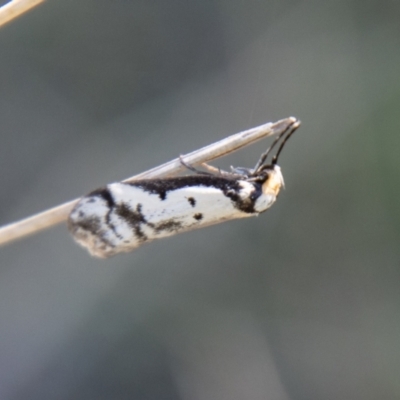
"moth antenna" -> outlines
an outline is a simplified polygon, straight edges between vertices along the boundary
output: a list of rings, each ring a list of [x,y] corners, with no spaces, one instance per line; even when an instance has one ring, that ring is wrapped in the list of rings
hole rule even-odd
[[[271,152],[273,149],[282,138],[284,136],[289,132],[289,136],[290,135],[297,129],[300,124],[300,121],[295,121],[290,125],[282,132],[278,135],[267,150],[267,151],[263,153],[255,166],[253,170],[253,174],[256,174],[264,164],[268,156]],[[281,150],[282,145],[278,150],[277,154],[279,154]],[[295,127],[293,131],[293,129],[294,125]],[[284,142],[287,140],[285,138]]]
[[[278,149],[277,153],[274,156],[271,163],[272,165],[276,165],[278,160],[278,158],[284,146],[288,140],[297,129],[300,125],[301,123],[300,121],[296,121],[296,122],[292,124],[287,132],[287,134],[284,138]]]

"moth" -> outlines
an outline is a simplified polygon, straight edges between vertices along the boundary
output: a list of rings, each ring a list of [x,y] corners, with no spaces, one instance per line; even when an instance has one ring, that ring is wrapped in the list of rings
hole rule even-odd
[[[68,227],[75,240],[93,255],[102,258],[106,258],[118,253],[131,251],[143,244],[153,240],[200,228],[230,220],[258,215],[272,206],[285,182],[277,162],[284,145],[301,123],[297,120],[276,138],[266,152],[262,154],[254,168],[231,167],[231,171],[224,171],[203,163],[204,170],[198,170],[181,159],[181,163],[194,174],[161,179],[144,179],[129,183],[113,183],[93,191],[80,199],[69,215]],[[267,160],[277,145],[277,150],[268,164]]]

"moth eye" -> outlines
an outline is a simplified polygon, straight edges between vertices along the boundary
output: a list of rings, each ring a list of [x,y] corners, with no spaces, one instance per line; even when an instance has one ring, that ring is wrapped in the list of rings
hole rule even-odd
[[[258,180],[262,183],[266,182],[269,178],[270,174],[267,172],[263,171],[262,175],[261,173]]]

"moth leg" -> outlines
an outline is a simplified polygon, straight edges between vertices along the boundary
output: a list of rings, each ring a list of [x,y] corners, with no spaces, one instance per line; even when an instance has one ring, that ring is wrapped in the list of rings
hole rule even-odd
[[[221,174],[221,172],[220,168],[215,167],[206,163],[202,163],[201,166],[205,169],[211,173],[217,174]]]
[[[208,171],[199,170],[187,163],[183,160],[182,156],[179,156],[180,163],[188,169],[198,174],[206,175],[210,176],[214,176],[218,175],[224,177],[235,179],[242,177],[244,177],[241,175],[236,173],[225,171],[219,168],[210,165],[206,163],[202,163],[201,166]]]
[[[233,171],[227,171],[220,169],[222,168],[212,166],[212,165],[206,163],[202,163],[201,166],[211,173],[213,176],[217,175],[231,179],[240,179],[244,177],[247,177],[247,174],[237,172],[236,170],[231,167]]]
[[[216,174],[223,176],[227,175],[231,175],[231,173],[223,170],[219,168],[213,166],[206,163],[202,163],[201,166],[211,173]]]
[[[182,155],[180,155],[179,158],[180,163],[186,168],[196,173],[196,174],[209,175],[213,176],[216,174],[208,172],[199,170],[184,161]]]

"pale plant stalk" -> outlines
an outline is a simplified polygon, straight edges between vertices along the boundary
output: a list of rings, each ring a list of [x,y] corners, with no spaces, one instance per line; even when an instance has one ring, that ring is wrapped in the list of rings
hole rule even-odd
[[[43,2],[45,0],[13,0],[1,7],[0,8],[0,27],[18,17],[27,11]]]
[[[243,147],[268,136],[280,134],[297,121],[293,116],[274,123],[268,123],[233,135],[183,156],[182,157],[187,164],[194,165],[208,162],[231,153]],[[0,245],[7,243],[66,221],[70,212],[79,199],[76,199],[37,214],[22,220],[5,226],[0,229]],[[132,182],[139,179],[160,178],[174,175],[186,169],[177,157],[176,159],[124,180],[123,182]]]

